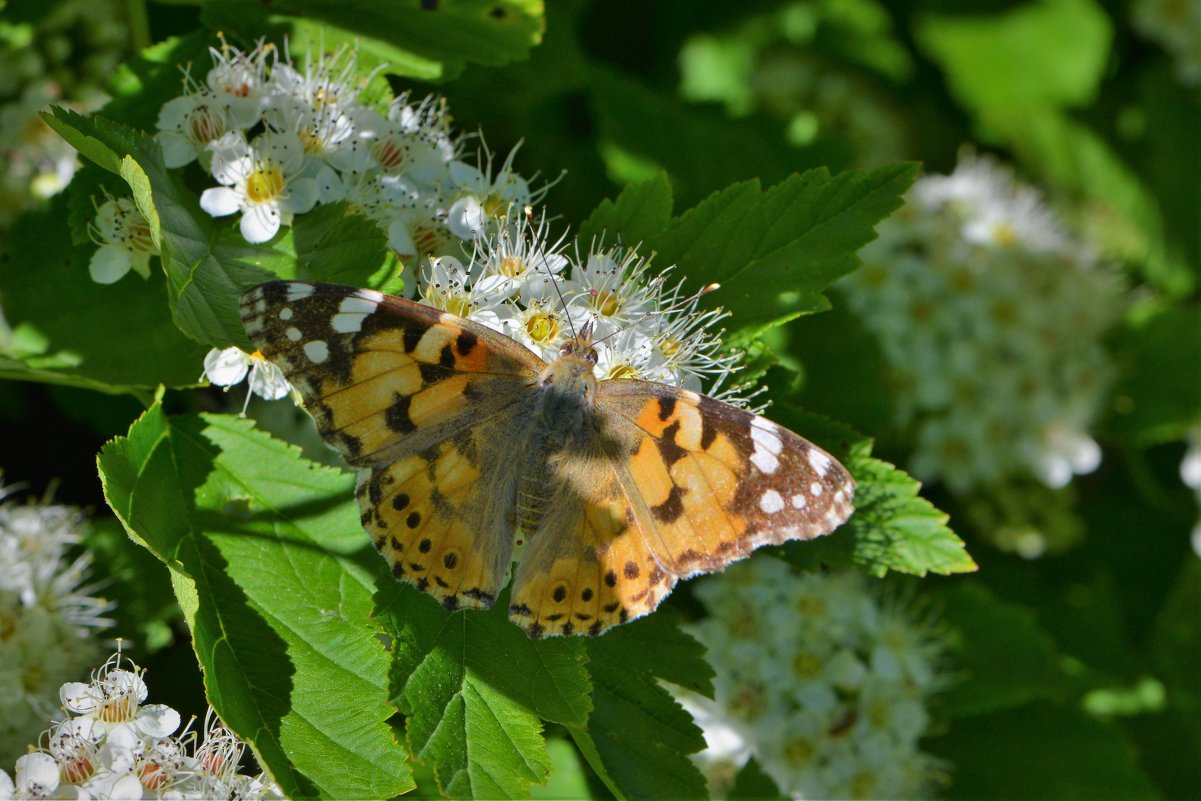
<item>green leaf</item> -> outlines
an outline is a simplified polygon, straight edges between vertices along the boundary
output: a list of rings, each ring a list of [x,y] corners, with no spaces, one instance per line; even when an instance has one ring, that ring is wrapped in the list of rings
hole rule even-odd
[[[395,288],[398,273],[395,263],[386,258],[386,237],[371,221],[350,212],[344,204],[325,205],[297,218],[292,228],[284,229],[271,242],[252,246],[241,237],[235,216],[216,221],[200,209],[198,197],[182,183],[180,172],[166,169],[159,146],[151,137],[101,117],[86,117],[56,107],[45,119],[95,163],[116,172],[130,184],[135,202],[146,217],[162,252],[162,263],[168,279],[169,299],[176,324],[184,333],[205,344],[223,347],[233,344],[250,350],[237,306],[243,290],[275,277],[333,281],[376,288]]]
[[[781,125],[755,118],[734,120],[716,108],[685,104],[673,93],[660,92],[618,71],[592,66],[587,73],[585,84],[600,145],[611,177],[617,180],[633,175],[667,171],[680,204],[693,205],[718,188],[755,178],[771,185],[785,179],[791,172],[824,165],[839,168],[849,164],[848,154],[830,146],[799,148],[787,144]]]
[[[1195,754],[1201,756],[1201,633],[1198,628],[1198,611],[1201,607],[1201,561],[1189,553],[1185,559],[1170,595],[1157,618],[1151,643],[1151,654],[1159,675],[1163,677],[1168,690],[1169,708],[1189,731]]]
[[[615,201],[607,200],[602,201],[580,227],[577,233],[577,241],[585,245],[597,244],[613,245],[620,241],[628,246],[637,247],[641,242],[654,240],[670,222],[672,207],[672,187],[665,173],[659,173],[654,177],[640,183],[626,186]]]
[[[183,37],[170,37],[143,50],[119,67],[107,81],[106,87],[112,98],[100,111],[106,118],[121,120],[124,124],[136,129],[153,130],[156,126],[159,112],[163,104],[183,93],[184,77],[183,68],[190,66],[193,79],[202,82],[211,62],[208,47],[217,41],[208,31],[197,30]]]
[[[507,595],[502,594],[490,611],[465,610],[449,614],[428,596],[389,578],[377,597],[380,619],[393,635],[395,660],[391,673],[393,692],[406,718],[406,730],[414,758],[431,767],[441,791],[454,798],[529,797],[531,784],[544,784],[551,768],[541,732],[541,719],[577,728],[585,725],[592,707],[584,646],[578,638],[531,640],[507,620]]]
[[[598,639],[588,642],[589,668],[592,676],[594,708],[586,730],[571,730],[571,734],[588,763],[618,799],[668,799],[708,797],[703,777],[687,756],[704,748],[705,740],[689,715],[658,682],[660,678],[712,696],[712,670],[703,659],[703,647],[678,628],[678,622],[663,608],[655,614],[614,629]]]
[[[937,707],[944,717],[954,718],[993,713],[1035,702],[1065,701],[1072,688],[1072,682],[1063,669],[1062,658],[1052,638],[1039,625],[1035,615],[1030,609],[1000,600],[981,584],[961,582],[938,594],[941,618],[952,630],[949,639],[950,651],[960,678],[936,699]]]
[[[551,775],[545,787],[535,787],[531,796],[536,801],[563,801],[563,799],[587,799],[591,796],[580,755],[571,741],[555,737],[547,740],[547,749],[553,766]]]
[[[955,720],[943,736],[926,741],[930,750],[953,766],[951,787],[944,793],[947,798],[999,799],[1050,799],[1090,801],[1094,799],[1154,799],[1159,797],[1154,787],[1140,769],[1133,749],[1116,726],[1092,719],[1073,707],[1039,703],[1001,712]]]
[[[917,165],[905,164],[833,175],[822,168],[793,176],[764,191],[756,180],[730,186],[674,219],[662,235],[647,242],[663,264],[678,264],[682,273],[700,285],[719,282],[722,290],[707,296],[733,313],[732,324],[738,328],[762,329],[829,305],[820,291],[858,265],[857,251],[875,236],[874,225],[901,205],[902,196],[917,174]]]
[[[153,271],[149,280],[132,273],[111,286],[93,283],[87,269],[95,245],[73,245],[68,223],[68,196],[56,196],[46,210],[25,214],[0,241],[0,298],[12,336],[0,335],[0,377],[56,383],[109,392],[145,390],[161,384],[173,387],[194,385],[201,374],[204,348],[184,337],[173,324],[166,302],[166,292],[161,275]]]
[[[752,757],[737,774],[734,783],[726,797],[730,801],[750,801],[754,799],[782,799],[786,797],[772,779],[766,775],[756,759]]]
[[[786,549],[790,561],[809,570],[822,565],[855,568],[880,578],[890,570],[920,576],[932,572],[945,575],[976,570],[977,566],[965,550],[964,544],[947,525],[948,516],[919,495],[920,483],[895,466],[871,456],[871,441],[842,425],[802,411],[787,402],[772,405],[770,416],[783,425],[815,441],[841,461],[856,481],[855,511],[847,523],[831,535],[810,542],[789,544]]]
[[[929,57],[944,68],[952,92],[965,107],[976,110],[990,109],[1016,112],[1025,107],[1076,106],[1091,102],[1108,63],[1112,38],[1111,24],[1105,12],[1091,0],[1040,0],[1013,7],[1005,13],[971,16],[922,15],[916,22],[916,38]]]
[[[275,36],[290,32],[292,53],[302,53],[307,46],[331,48],[345,42],[358,42],[361,57],[366,64],[387,64],[389,71],[425,80],[447,80],[461,73],[468,63],[496,66],[527,58],[531,47],[540,43],[544,27],[542,3],[535,0],[462,0],[435,3],[401,0],[382,4],[364,0],[277,0],[269,5],[248,4],[237,0],[204,0],[204,19],[212,28],[238,32],[249,42],[269,31]]]
[[[1115,394],[1118,400],[1106,426],[1116,435],[1131,437],[1143,444],[1179,439],[1201,415],[1201,383],[1196,380],[1196,365],[1201,364],[1201,309],[1194,305],[1172,305],[1155,301],[1145,304],[1130,315],[1117,335],[1116,350],[1123,365],[1122,377]]]
[[[288,796],[389,797],[413,787],[404,752],[387,721],[395,710],[388,702],[386,653],[370,620],[374,579],[382,573],[360,527],[351,476],[302,460],[295,449],[256,431],[248,420],[218,415],[166,417],[157,403],[131,427],[128,436],[110,441],[98,458],[105,496],[130,535],[167,564],[190,627],[209,699],[224,722],[248,742]]]

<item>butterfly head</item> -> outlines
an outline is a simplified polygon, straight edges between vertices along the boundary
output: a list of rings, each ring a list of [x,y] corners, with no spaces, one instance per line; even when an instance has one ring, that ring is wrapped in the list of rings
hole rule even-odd
[[[564,343],[560,349],[560,357],[571,357],[585,361],[591,366],[595,366],[598,359],[593,343],[594,322],[590,320],[585,322],[579,331],[575,336]]]

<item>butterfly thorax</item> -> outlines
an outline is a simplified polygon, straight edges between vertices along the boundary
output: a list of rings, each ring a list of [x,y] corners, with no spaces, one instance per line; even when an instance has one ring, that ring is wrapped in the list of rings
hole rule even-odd
[[[589,328],[563,347],[561,354],[540,374],[528,445],[518,479],[517,506],[517,524],[525,531],[535,531],[545,514],[549,501],[556,489],[554,466],[558,457],[582,446],[587,440],[594,408],[596,384],[593,368],[596,358],[591,346]]]

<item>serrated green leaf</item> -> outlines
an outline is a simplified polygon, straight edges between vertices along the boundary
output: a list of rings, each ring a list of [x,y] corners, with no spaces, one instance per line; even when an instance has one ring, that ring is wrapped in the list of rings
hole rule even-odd
[[[9,338],[0,333],[0,377],[62,384],[113,393],[144,390],[160,385],[176,387],[196,384],[201,372],[204,348],[184,337],[172,323],[162,276],[153,273],[148,280],[132,273],[111,286],[93,283],[87,269],[95,245],[73,245],[69,229],[68,195],[54,197],[47,210],[24,215],[0,242],[0,294],[5,318],[14,331]]]
[[[585,725],[592,707],[584,646],[579,639],[530,640],[507,619],[507,595],[503,594],[489,611],[445,612],[434,600],[407,585],[392,581],[377,594],[378,616],[392,634],[394,658],[391,675],[393,691],[406,718],[406,730],[415,758],[431,767],[442,791],[453,797],[528,797],[531,784],[544,784],[550,765],[541,733],[541,719],[577,728]]]
[[[588,642],[589,668],[594,685],[593,698],[594,707],[586,730],[570,730],[585,759],[618,799],[650,799],[707,798],[704,778],[687,756],[706,747],[704,738],[688,714],[657,681],[661,678],[712,696],[712,670],[703,659],[703,647],[679,629],[677,621],[664,609],[652,615],[612,630],[602,637]]]
[[[530,48],[540,42],[544,26],[541,0],[462,0],[432,4],[403,0],[382,4],[361,0],[278,0],[265,7],[232,0],[204,0],[203,17],[212,28],[239,32],[249,42],[269,31],[279,34],[289,33],[294,54],[307,46],[332,48],[343,42],[358,42],[362,60],[372,64],[386,64],[390,72],[426,80],[447,80],[462,72],[467,63],[500,65],[527,58]]]
[[[936,707],[942,717],[952,718],[994,713],[1035,702],[1065,701],[1073,684],[1063,670],[1061,655],[1049,634],[1041,628],[1032,610],[1000,600],[981,584],[962,582],[936,594],[940,604],[940,617],[952,630],[948,638],[949,649],[959,679],[936,698]]]
[[[674,219],[661,236],[647,241],[663,264],[675,263],[697,286],[717,282],[722,288],[706,298],[730,310],[735,328],[761,329],[829,305],[821,290],[858,266],[857,251],[875,236],[874,225],[901,205],[902,195],[916,176],[917,165],[901,164],[872,170],[847,172],[832,176],[824,168],[793,176],[764,191],[756,180],[730,186]]]
[[[155,239],[160,245],[175,323],[184,333],[205,344],[223,347],[234,344],[249,350],[237,305],[243,290],[274,277],[335,281],[362,286],[395,287],[396,265],[386,258],[386,237],[373,223],[340,204],[325,205],[298,217],[292,227],[284,230],[268,244],[252,245],[243,240],[234,217],[216,221],[200,209],[198,197],[183,185],[179,172],[166,169],[158,143],[142,133],[101,117],[86,118],[72,112],[55,108],[46,120],[103,168],[112,168],[129,184],[138,207],[146,216]]]
[[[168,565],[192,632],[194,648],[205,675],[207,696],[224,722],[248,742],[288,796],[389,797],[413,787],[404,752],[386,721],[396,710],[387,700],[387,655],[370,620],[375,562],[359,525],[351,476],[302,460],[295,449],[255,430],[249,421],[220,415],[166,417],[157,403],[131,427],[129,435],[106,444],[98,459],[105,496],[131,536]]]
[[[615,201],[606,199],[599,204],[577,232],[577,240],[583,244],[602,243],[608,246],[620,242],[632,247],[654,239],[660,234],[670,221],[673,201],[672,188],[665,173],[660,173],[654,177],[641,183],[625,186]]]
[[[947,526],[948,516],[919,495],[920,483],[895,466],[871,456],[871,441],[846,426],[803,411],[787,403],[777,403],[771,407],[770,416],[778,422],[816,442],[841,461],[856,481],[855,510],[850,519],[833,534],[810,542],[790,544],[785,548],[790,561],[808,569],[823,565],[854,568],[881,578],[890,570],[921,576],[931,572],[945,574],[976,571],[977,566],[967,553],[963,542]]]

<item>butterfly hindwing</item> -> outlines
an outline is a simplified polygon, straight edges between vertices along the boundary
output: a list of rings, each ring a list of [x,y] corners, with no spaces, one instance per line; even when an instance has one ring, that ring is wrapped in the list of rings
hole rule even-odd
[[[550,507],[537,531],[533,532],[514,577],[509,618],[533,637],[579,633],[594,635],[652,611],[674,586],[676,578],[660,568],[648,545],[648,539],[619,480],[613,456],[600,443],[590,454],[568,453],[550,461],[556,478]]]
[[[513,513],[517,466],[511,460],[513,419],[527,404],[531,382],[544,364],[510,338],[430,307],[367,290],[298,282],[273,282],[256,287],[242,296],[242,314],[248,335],[266,358],[280,366],[299,391],[325,439],[340,449],[348,462],[360,468],[358,495],[362,523],[396,575],[437,598],[447,608],[490,606],[509,568],[514,534]]]

